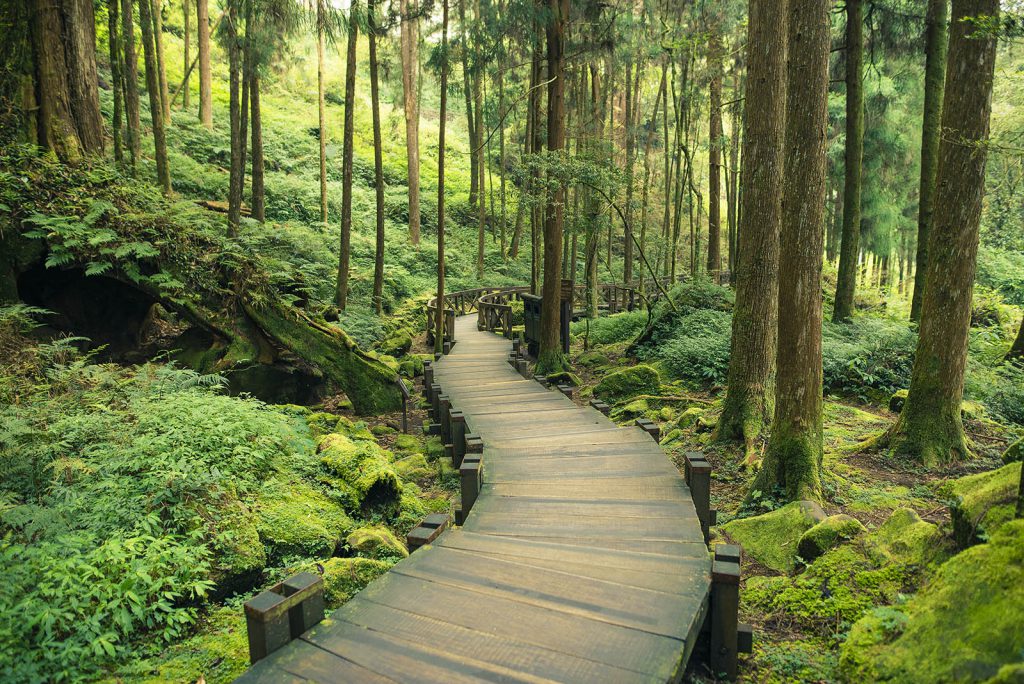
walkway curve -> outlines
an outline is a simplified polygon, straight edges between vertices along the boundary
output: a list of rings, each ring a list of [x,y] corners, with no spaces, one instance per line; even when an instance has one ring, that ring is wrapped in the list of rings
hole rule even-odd
[[[253,667],[243,678],[247,682],[319,681],[324,682],[660,682],[680,680],[702,624],[708,601],[711,564],[690,494],[674,465],[646,432],[636,427],[620,428],[594,409],[580,407],[559,393],[523,378],[506,363],[510,341],[477,328],[476,315],[456,318],[457,343],[450,354],[435,364],[435,380],[466,417],[469,429],[484,440],[482,491],[462,527],[450,530],[397,565],[311,631]]]

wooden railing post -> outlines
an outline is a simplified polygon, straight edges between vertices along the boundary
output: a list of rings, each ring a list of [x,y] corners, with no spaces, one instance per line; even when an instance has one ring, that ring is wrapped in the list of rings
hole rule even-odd
[[[305,632],[324,619],[325,605],[323,591],[323,579],[316,575],[305,572],[294,576],[255,596],[244,604],[250,659],[254,664]]]
[[[459,410],[452,410],[450,415],[451,427],[451,456],[454,467],[458,468],[461,464],[466,452],[466,437],[467,427],[465,415]]]
[[[719,545],[725,547],[720,554],[717,546],[712,568],[712,583],[710,601],[710,641],[709,666],[716,677],[723,676],[731,680],[736,678],[738,665],[738,654],[740,650],[740,626],[738,622],[740,571],[739,553],[732,554],[733,547]]]
[[[712,513],[710,507],[710,487],[711,467],[702,453],[688,452],[685,455],[685,475],[701,526],[705,542],[709,542]]]

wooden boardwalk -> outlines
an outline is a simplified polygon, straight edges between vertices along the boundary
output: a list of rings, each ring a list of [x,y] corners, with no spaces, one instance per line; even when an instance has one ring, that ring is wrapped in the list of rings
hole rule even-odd
[[[456,344],[450,355],[435,363],[435,379],[484,443],[482,488],[463,526],[444,532],[434,544],[419,549],[303,636],[258,663],[240,679],[246,682],[447,682],[480,681],[527,682],[663,682],[680,680],[707,610],[712,565],[690,493],[673,464],[649,435],[638,427],[619,428],[595,409],[579,407],[567,398],[517,374],[506,361],[510,342],[491,333],[476,331],[476,317],[463,316],[456,322]]]

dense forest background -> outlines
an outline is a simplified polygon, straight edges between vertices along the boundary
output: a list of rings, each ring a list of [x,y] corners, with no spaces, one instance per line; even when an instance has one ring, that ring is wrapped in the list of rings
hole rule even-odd
[[[743,612],[758,636],[741,676],[753,681],[1017,681],[1024,669],[1022,436],[1024,432],[1024,115],[1018,3],[970,0],[546,2],[467,0],[336,3],[323,0],[36,0],[4,4],[0,19],[0,673],[9,681],[229,681],[248,665],[242,602],[298,569],[324,574],[331,606],[339,605],[405,555],[404,534],[428,512],[449,511],[458,484],[438,439],[400,433],[401,381],[414,388],[433,349],[426,344],[424,306],[438,291],[525,284],[550,301],[561,277],[585,285],[568,357],[557,350],[557,332],[543,339],[538,368],[608,401],[622,424],[643,416],[658,422],[670,457],[702,449],[715,466],[716,536],[745,546]],[[598,297],[604,283],[633,284],[648,306],[609,316]]]

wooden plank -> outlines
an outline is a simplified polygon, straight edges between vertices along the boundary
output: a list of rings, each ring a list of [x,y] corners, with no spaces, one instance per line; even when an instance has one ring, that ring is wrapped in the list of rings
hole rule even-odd
[[[361,682],[369,684],[391,684],[396,681],[376,673],[340,656],[317,647],[300,639],[292,642],[260,661],[234,681],[241,684],[296,684],[312,682],[327,684],[334,684],[338,682]]]
[[[689,526],[685,521],[658,518],[650,519],[589,516],[581,517],[538,518],[534,516],[512,516],[508,514],[494,514],[472,510],[466,520],[464,528],[475,532],[527,537],[566,537],[577,535],[582,537],[627,540],[659,540],[683,542],[692,539],[692,528],[698,525],[695,517]]]
[[[627,520],[631,518],[682,520],[696,517],[694,506],[682,499],[638,500],[623,500],[592,498],[587,499],[489,496],[479,500],[472,510],[482,514],[487,513],[501,516],[508,515],[510,520],[532,516],[540,519],[574,517],[594,518],[603,517]]]

